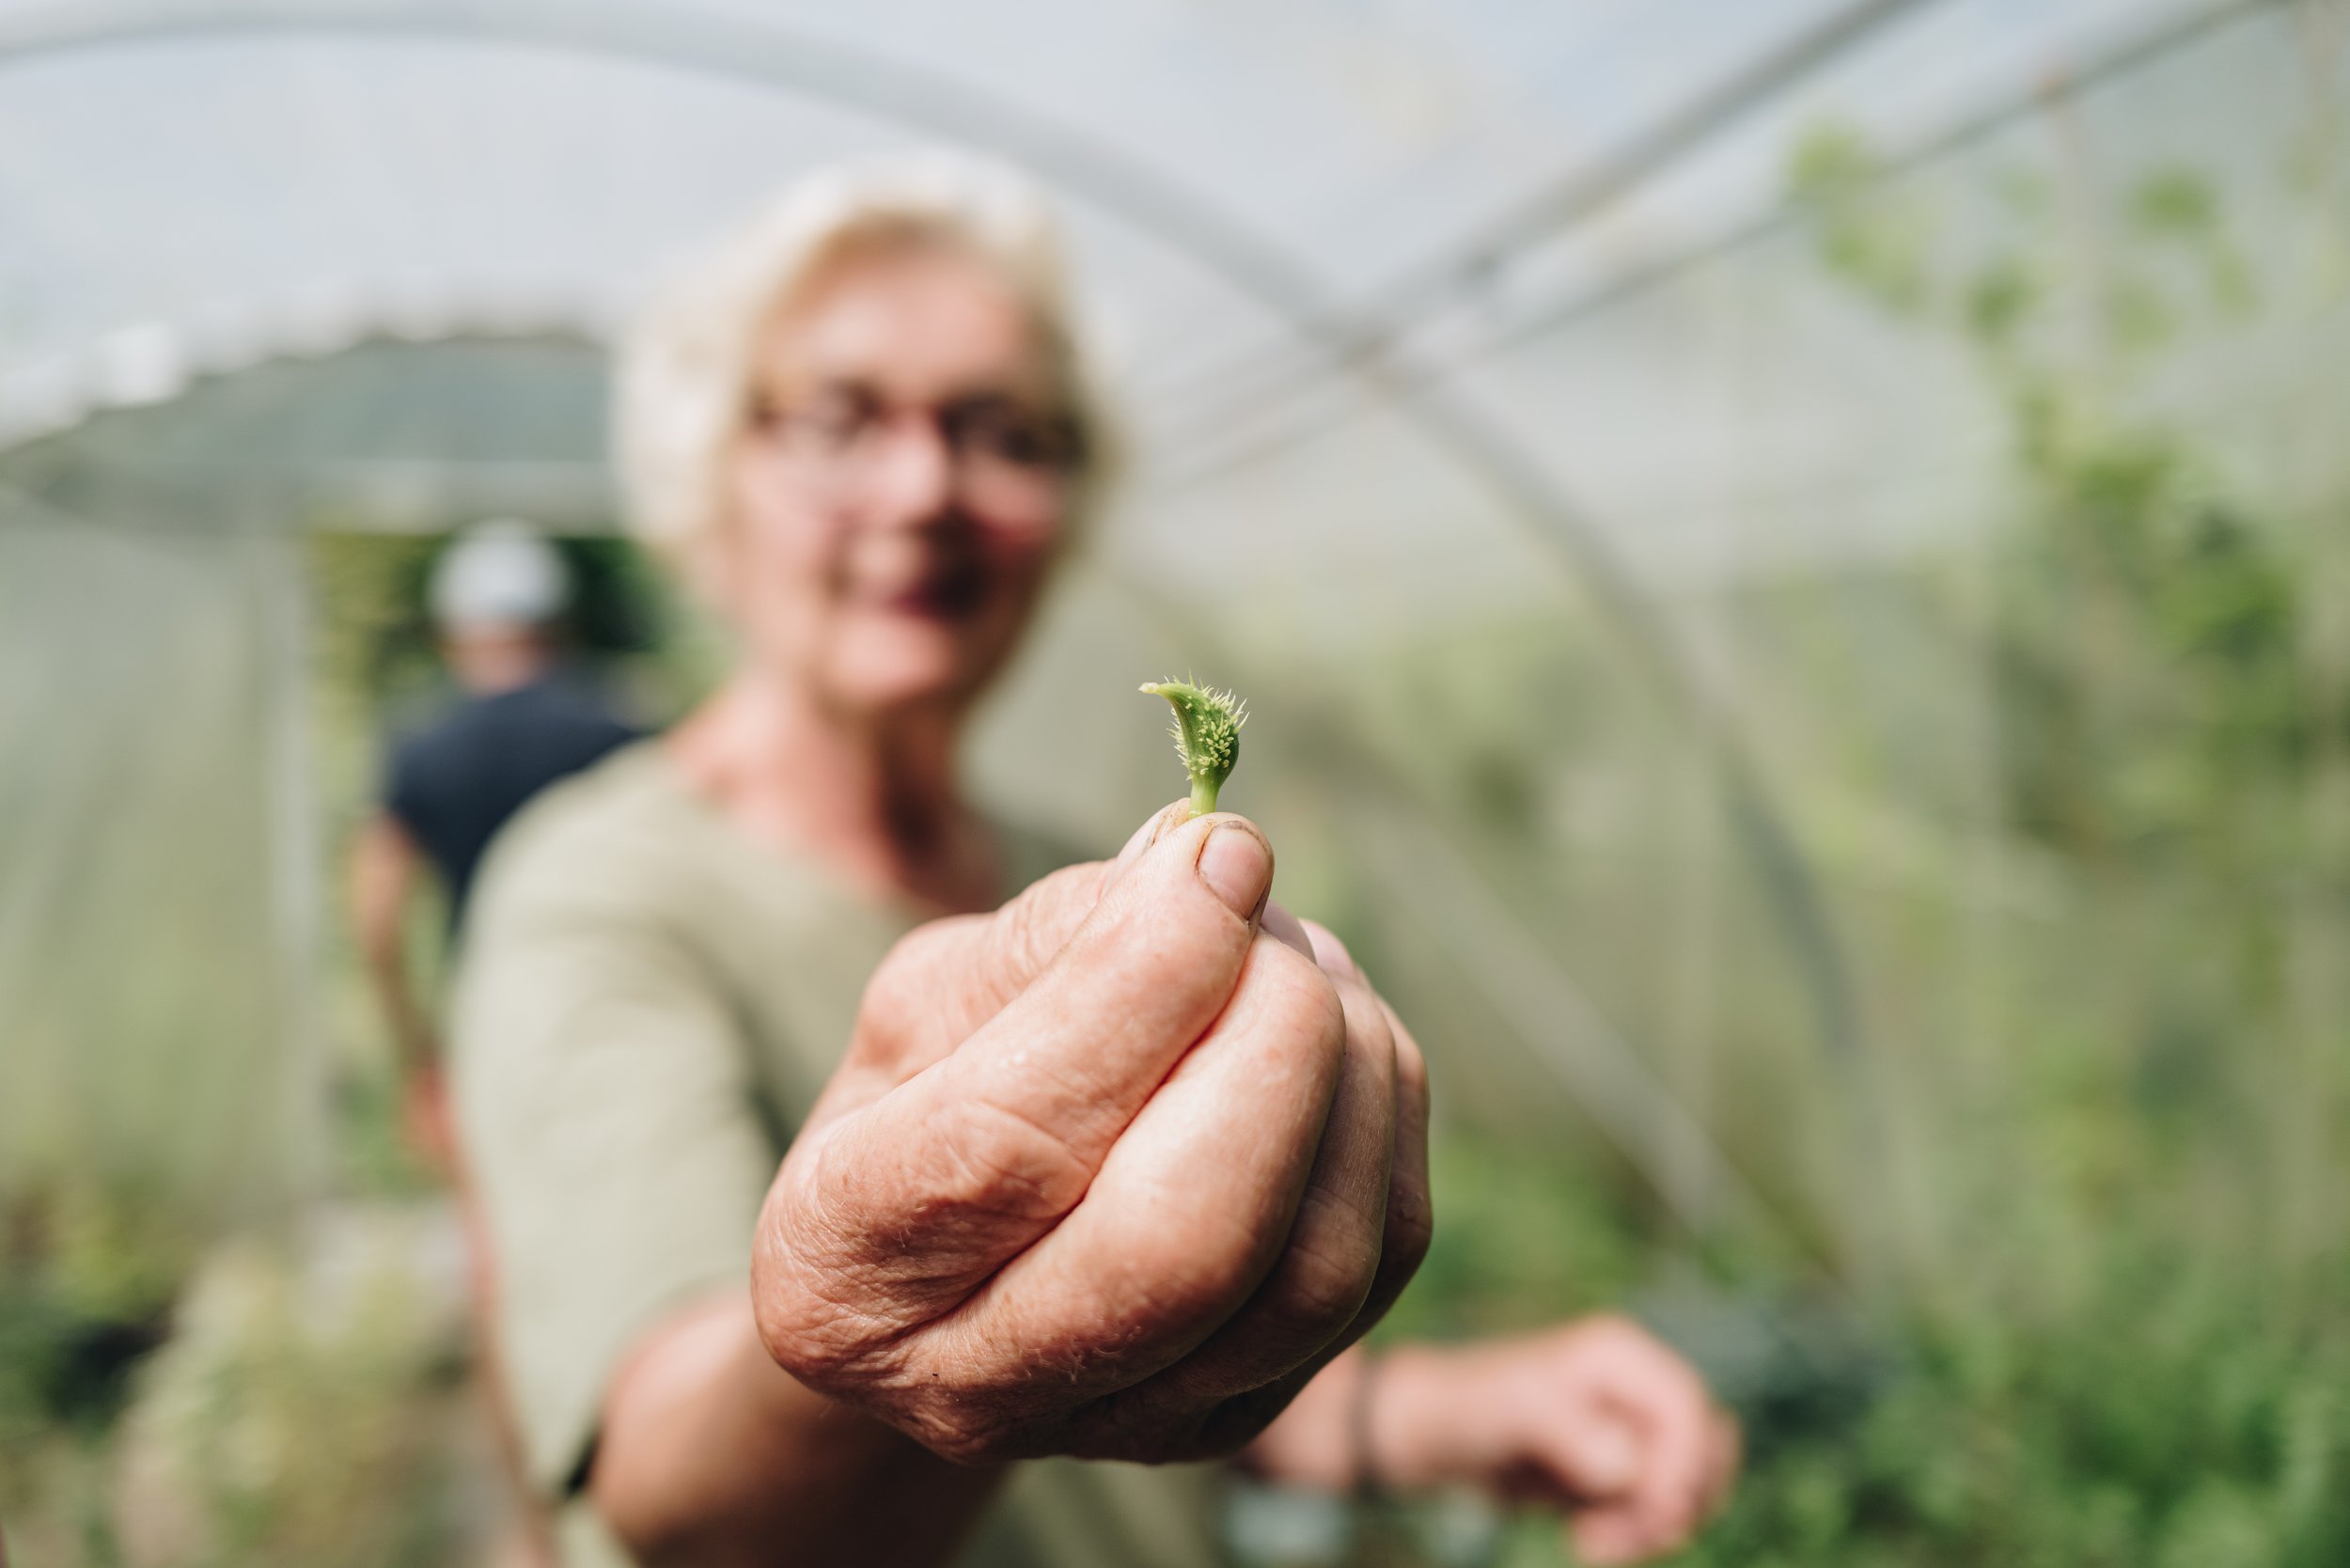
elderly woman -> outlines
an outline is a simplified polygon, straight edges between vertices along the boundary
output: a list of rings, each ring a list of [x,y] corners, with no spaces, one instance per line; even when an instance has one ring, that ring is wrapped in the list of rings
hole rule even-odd
[[[1418,1046],[1335,940],[1271,903],[1272,847],[1246,819],[1167,808],[1107,864],[1085,864],[964,800],[955,763],[965,715],[1017,644],[1067,537],[1100,488],[1104,436],[1063,297],[1048,213],[1008,172],[933,158],[831,173],[801,186],[648,321],[623,367],[620,433],[637,524],[668,550],[739,640],[732,676],[684,723],[544,796],[494,852],[476,909],[454,1025],[460,1121],[497,1254],[509,1395],[572,1562],[1185,1564],[1215,1562],[1212,1460],[1310,1487],[1475,1485],[1569,1510],[1587,1558],[1627,1560],[1680,1543],[1728,1484],[1735,1439],[1686,1367],[1632,1326],[1609,1319],[1476,1347],[1349,1350],[1406,1282],[1428,1239],[1424,1082]]]

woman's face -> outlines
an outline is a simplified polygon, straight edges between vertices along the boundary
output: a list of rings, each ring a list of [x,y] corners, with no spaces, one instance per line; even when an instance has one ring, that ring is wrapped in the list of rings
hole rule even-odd
[[[755,362],[755,398],[733,454],[732,528],[722,547],[721,592],[752,657],[768,676],[805,686],[830,710],[869,716],[925,705],[962,706],[986,683],[1016,645],[1057,550],[1077,451],[1063,404],[1027,312],[983,265],[944,248],[906,248],[852,259],[769,329]]]

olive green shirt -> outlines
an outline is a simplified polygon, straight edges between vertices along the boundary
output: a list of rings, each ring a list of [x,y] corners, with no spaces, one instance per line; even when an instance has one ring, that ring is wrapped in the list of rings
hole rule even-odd
[[[534,1481],[557,1506],[565,1568],[612,1568],[628,1560],[579,1492],[610,1376],[635,1340],[673,1309],[724,1288],[746,1286],[754,1221],[779,1160],[846,1046],[866,979],[917,917],[852,890],[818,865],[748,839],[693,792],[656,744],[640,744],[548,792],[512,823],[492,853],[472,909],[452,1012],[454,1079],[464,1145],[494,1252],[502,1372]],[[1191,1568],[1217,1561],[1212,1467],[1149,1468],[1056,1460],[1023,1465],[960,1560],[967,1568]],[[1071,859],[1033,836],[1005,833],[1014,887]]]

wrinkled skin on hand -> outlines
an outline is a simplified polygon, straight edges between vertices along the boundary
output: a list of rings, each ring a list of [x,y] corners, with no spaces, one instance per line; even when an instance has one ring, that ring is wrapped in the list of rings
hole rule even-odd
[[[850,1052],[773,1184],[760,1224],[752,1285],[760,1337],[777,1362],[809,1387],[888,1421],[950,1459],[988,1462],[1051,1453],[1157,1462],[1230,1454],[1254,1436],[1315,1372],[1377,1321],[1416,1270],[1430,1237],[1424,1071],[1418,1046],[1336,941],[1268,905],[1272,851],[1254,825],[1230,813],[1188,820],[1179,805],[1146,825],[1117,862],[1064,870],[994,915],[935,921],[904,938],[870,982]]]

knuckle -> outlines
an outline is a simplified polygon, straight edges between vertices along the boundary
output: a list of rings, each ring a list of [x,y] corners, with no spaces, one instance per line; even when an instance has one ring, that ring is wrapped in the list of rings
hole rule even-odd
[[[1319,1004],[1314,1018],[1318,1043],[1335,1056],[1343,1052],[1350,1039],[1351,1026],[1343,998],[1337,986],[1326,981],[1313,991]]]
[[[870,1391],[901,1375],[912,1348],[908,1336],[940,1309],[942,1302],[933,1284],[936,1234],[923,1236],[902,1195],[903,1172],[877,1174],[870,1161],[834,1158],[840,1137],[820,1136],[804,1149],[794,1149],[761,1211],[754,1240],[750,1283],[755,1324],[771,1358],[810,1387],[828,1392]]]
[[[773,1227],[762,1227],[751,1271],[754,1323],[762,1346],[776,1363],[802,1382],[817,1389],[838,1388],[855,1381],[874,1344],[870,1320],[819,1286],[784,1239]]]
[[[973,917],[958,917],[925,923],[895,942],[869,980],[860,1001],[855,1035],[857,1052],[870,1061],[885,1064],[905,1056],[921,1037],[926,1022],[934,1015],[938,976],[957,948],[968,941]]]
[[[1239,1021],[1254,1049],[1263,1052],[1268,1068],[1295,1077],[1301,1086],[1319,1085],[1324,1090],[1336,1080],[1347,1048],[1350,1029],[1344,1003],[1329,976],[1276,940],[1261,936],[1244,981],[1249,1001]]]
[[[1247,1256],[1234,1248],[1211,1251],[1169,1271],[1155,1283],[1152,1292],[1154,1315],[1169,1325],[1208,1324],[1223,1319],[1245,1295],[1254,1282]]]
[[[878,966],[868,988],[869,996],[880,992],[893,998],[917,987],[919,983],[938,968],[952,949],[967,939],[971,928],[981,917],[960,916],[932,920],[913,928],[894,943]]]
[[[900,1426],[933,1453],[953,1463],[967,1466],[992,1465],[1027,1456],[1026,1446],[1018,1441],[1014,1429],[998,1420],[988,1419],[974,1403],[957,1396],[929,1402],[924,1408],[902,1417]]]
[[[1400,1096],[1423,1103],[1429,1091],[1427,1062],[1421,1049],[1409,1032],[1402,1028],[1390,1011],[1386,1014],[1394,1044],[1396,1079]]]
[[[1121,1293],[1134,1302],[1148,1303],[1142,1315],[1159,1328],[1218,1324],[1230,1317],[1261,1284],[1273,1261],[1262,1257],[1249,1237],[1236,1231],[1200,1244],[1165,1247],[1129,1260],[1128,1278]]]
[[[1312,1333],[1349,1322],[1367,1301],[1376,1276],[1380,1253],[1376,1244],[1351,1234],[1293,1245],[1282,1260],[1265,1303],[1268,1317],[1277,1325]]]
[[[975,1433],[966,1435],[958,1432],[938,1435],[920,1435],[919,1440],[936,1455],[957,1465],[974,1466],[1001,1463],[1015,1457],[1005,1446],[986,1434]]]
[[[1307,970],[1299,976],[1299,982],[1289,989],[1281,1020],[1288,1035],[1301,1050],[1325,1060],[1329,1068],[1334,1071],[1347,1045],[1349,1029],[1344,1005],[1337,988],[1320,970]]]
[[[1043,955],[1040,955],[1042,917],[1038,902],[1039,889],[1033,887],[1000,910],[988,929],[993,958],[1003,970],[1014,974],[1031,974],[1040,966]]]
[[[1326,926],[1318,921],[1307,919],[1301,921],[1311,941],[1317,960],[1326,970],[1358,980],[1363,977],[1363,972],[1343,941]]]
[[[1407,1275],[1416,1271],[1428,1255],[1434,1234],[1433,1206],[1427,1183],[1419,1181],[1398,1183],[1390,1194],[1384,1252]]]
[[[777,1293],[760,1292],[755,1304],[755,1320],[761,1344],[772,1360],[802,1383],[820,1390],[838,1387],[857,1361],[857,1345],[847,1336],[827,1332],[822,1318],[806,1310],[809,1303],[804,1292]]]
[[[1261,1435],[1286,1408],[1296,1389],[1285,1380],[1277,1382],[1226,1399],[1197,1419],[1180,1445],[1173,1445],[1169,1457],[1181,1460],[1230,1459]]]
[[[983,1098],[969,1098],[957,1105],[950,1126],[928,1143],[916,1204],[932,1218],[958,1215],[1033,1221],[1058,1219],[1085,1189],[1092,1169],[1058,1133],[1011,1108]]]
[[[1035,974],[1056,954],[1067,933],[1069,907],[1091,892],[1098,882],[1099,868],[1089,865],[1066,867],[1041,879],[1003,907],[990,923],[998,957],[1010,971],[1023,977]]]

